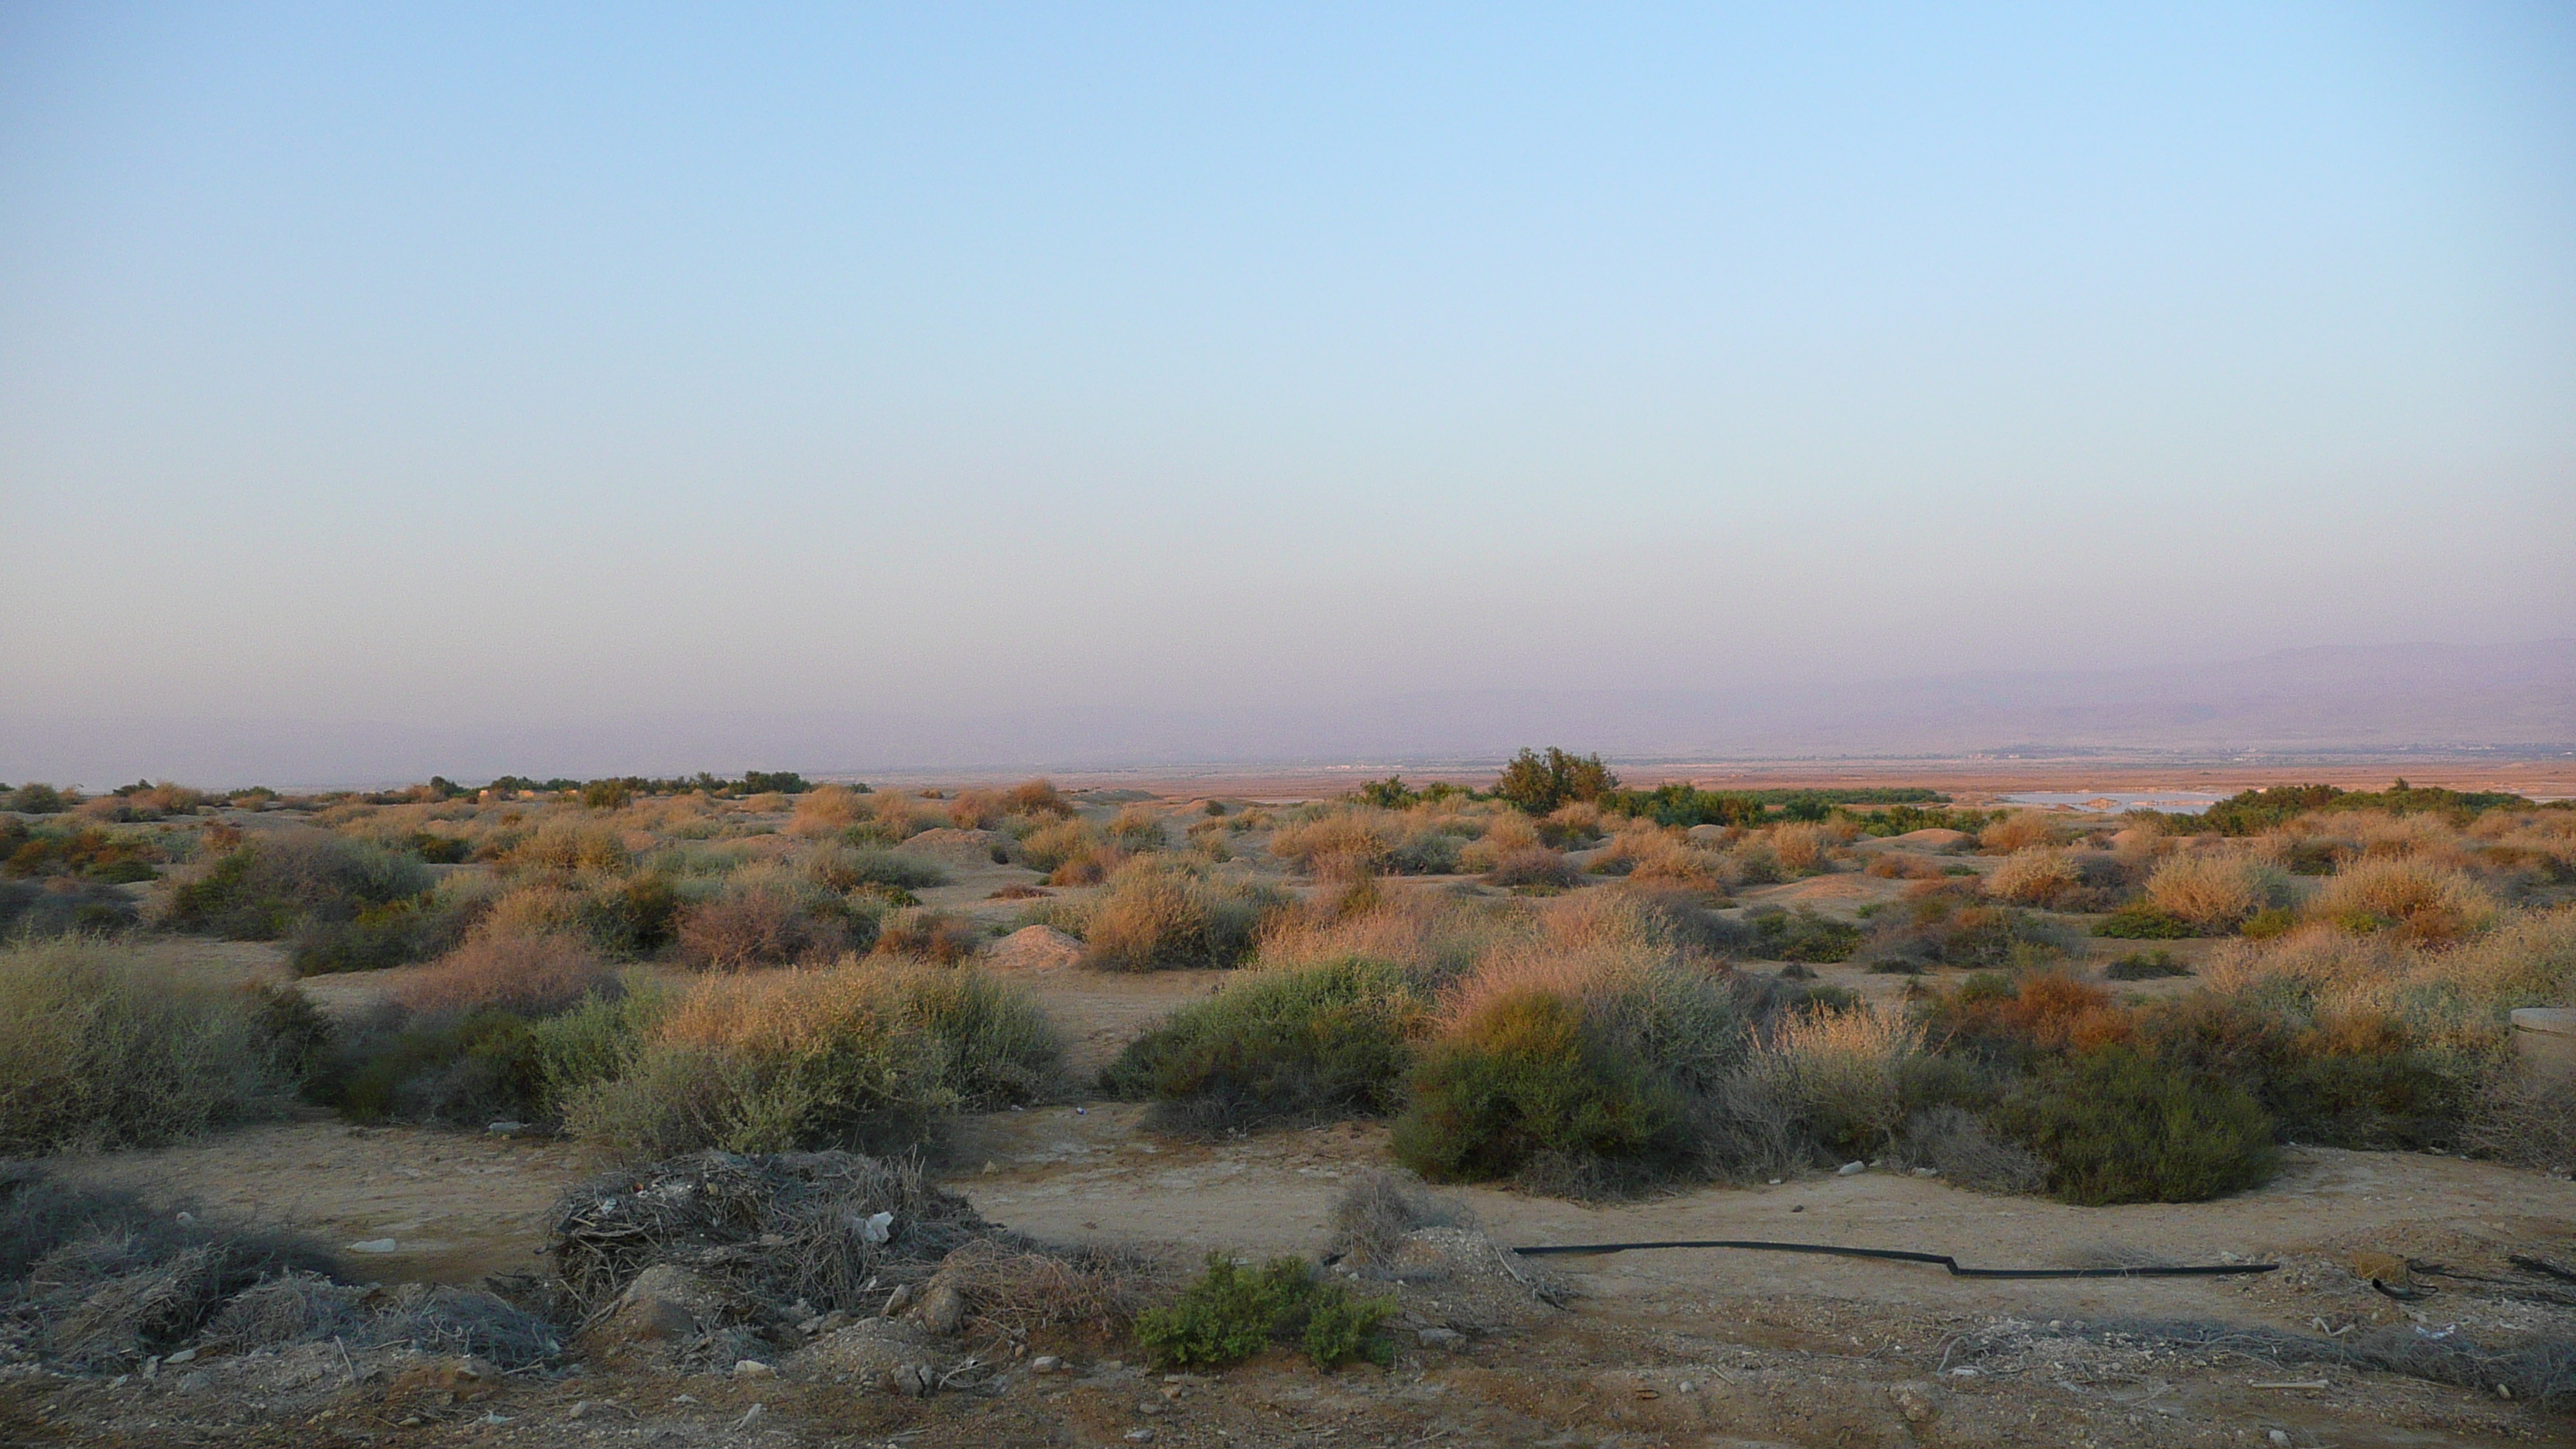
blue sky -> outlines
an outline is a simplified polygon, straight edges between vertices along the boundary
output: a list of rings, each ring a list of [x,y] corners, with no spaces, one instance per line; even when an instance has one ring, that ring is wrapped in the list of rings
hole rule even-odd
[[[0,18],[0,714],[252,714],[399,721],[615,719],[642,710],[1148,704],[1545,684],[1718,686],[1745,678],[2185,662],[2309,644],[2536,639],[2576,632],[2576,21],[2563,5],[1851,8],[19,6]]]

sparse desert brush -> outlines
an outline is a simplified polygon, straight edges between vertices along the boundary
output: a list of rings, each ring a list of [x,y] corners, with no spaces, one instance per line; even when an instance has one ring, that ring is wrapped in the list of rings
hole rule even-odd
[[[2041,965],[2063,953],[2046,926],[2020,910],[1983,901],[1960,884],[1922,880],[1909,888],[1905,898],[1874,915],[1869,923],[1866,957],[1875,969],[1950,967],[1971,969],[2020,968]]]
[[[1709,893],[1720,893],[1732,882],[1728,858],[1718,852],[1698,847],[1664,833],[1638,846],[1628,878],[1634,883],[1676,886]]]
[[[2082,889],[2084,882],[2078,866],[2065,850],[2047,847],[2029,847],[2014,853],[1983,879],[1983,889],[1987,895],[2019,904],[2046,907],[2058,904]]]
[[[821,846],[805,859],[804,870],[810,879],[832,891],[845,894],[871,884],[916,891],[948,884],[948,873],[936,863],[915,854],[876,848],[862,848],[833,843]]]
[[[986,934],[971,920],[933,909],[916,907],[895,910],[881,920],[873,953],[952,965],[972,958],[980,951]]]
[[[1941,863],[1907,851],[1886,850],[1873,853],[1865,872],[1869,876],[1886,879],[1909,880],[1939,880],[1947,873]]]
[[[1120,808],[1106,826],[1106,834],[1111,844],[1130,852],[1161,850],[1167,843],[1163,827],[1163,812],[1142,803],[1130,803]]]
[[[1096,969],[1132,971],[1233,966],[1249,955],[1266,917],[1283,907],[1284,899],[1273,889],[1224,877],[1200,867],[1148,855],[1121,864],[1089,909],[1083,964]]]
[[[2156,867],[2144,885],[2146,904],[2203,932],[2217,933],[2231,930],[2259,912],[2288,901],[2289,884],[2277,868],[2248,854],[2192,854],[2171,856]]]
[[[1789,872],[1777,855],[1768,839],[1742,839],[1725,852],[1726,875],[1738,884],[1764,884],[1780,882],[1788,877]]]
[[[297,1044],[282,1039],[277,1024],[287,1019],[264,994],[216,982],[143,945],[70,938],[0,946],[0,1153],[22,1155],[170,1142],[227,1122],[276,1113],[292,1098]]]
[[[563,885],[547,882],[514,885],[491,899],[479,917],[476,933],[499,936],[535,936],[573,933],[579,931],[581,898],[575,890]]]
[[[379,904],[359,907],[354,915],[338,920],[309,915],[293,930],[288,957],[299,976],[380,969],[430,959],[459,945],[482,917],[493,893],[486,883],[467,879],[454,884],[443,882],[437,889]]]
[[[138,915],[128,897],[111,884],[57,876],[43,879],[0,880],[0,940],[29,940],[73,934],[108,935],[137,925]]]
[[[736,1152],[912,1145],[938,1113],[1031,1100],[1054,1082],[1062,1047],[1045,1015],[1023,993],[969,970],[845,963],[827,969],[708,978],[670,1008],[617,1077],[573,1090],[564,1109],[568,1131],[625,1160],[652,1160],[710,1148]]]
[[[234,939],[276,939],[302,918],[345,919],[365,908],[419,895],[431,887],[432,876],[414,855],[317,831],[303,830],[268,833],[223,852],[208,855],[166,878],[155,905],[158,923],[169,929],[218,935]]]
[[[2348,929],[2366,931],[2389,929],[2408,940],[2431,944],[2451,943],[2484,929],[2496,920],[2501,904],[2472,878],[2460,870],[2403,857],[2357,860],[2326,881],[2307,907],[2312,918],[2334,922]]]
[[[584,940],[568,936],[483,936],[467,942],[401,984],[392,994],[398,1003],[418,1016],[451,1016],[494,1007],[525,1015],[546,1015],[568,1009],[596,991],[614,988],[617,971]]]
[[[1429,990],[1464,974],[1479,959],[1506,943],[1531,938],[1536,924],[1524,914],[1502,912],[1444,895],[1411,893],[1386,900],[1372,909],[1350,914],[1283,913],[1260,940],[1260,964],[1266,968],[1296,968],[1352,958],[1392,964]]]
[[[2472,859],[2462,845],[2462,832],[2437,812],[2394,814],[2372,811],[2343,814],[2336,822],[2358,847],[2359,854],[2366,859],[2406,858],[2442,865],[2460,865]]]
[[[1516,811],[1491,816],[1486,832],[1479,838],[1479,843],[1491,849],[1498,857],[1540,846],[1541,838],[1537,826],[1527,817]]]
[[[633,862],[622,832],[603,824],[558,820],[545,821],[534,833],[508,850],[497,863],[503,874],[599,872],[616,873],[630,869]]]
[[[63,813],[79,803],[78,791],[64,792],[46,783],[26,783],[0,797],[0,807],[23,814],[39,815]]]
[[[1030,780],[1014,786],[1004,792],[1003,799],[1007,813],[1029,815],[1051,815],[1069,819],[1076,813],[1072,804],[1064,799],[1052,782],[1042,778]]]
[[[1556,848],[1579,848],[1602,838],[1606,832],[1604,812],[1599,805],[1588,800],[1578,800],[1559,807],[1538,820],[1536,827],[1541,842]]]
[[[988,789],[968,789],[960,791],[948,804],[945,812],[950,826],[962,829],[995,829],[1013,812],[1004,792]]]
[[[2020,810],[1986,825],[1978,834],[1979,845],[1987,853],[2008,855],[2030,847],[2057,844],[2061,833],[2058,822],[2051,815],[2035,810]]]
[[[1561,852],[1540,845],[1503,853],[1486,874],[1488,883],[1507,888],[1540,888],[1565,889],[1580,883],[1580,874]]]
[[[871,934],[873,915],[852,916],[845,902],[819,886],[785,872],[747,868],[728,880],[719,894],[683,908],[675,936],[681,959],[704,970],[735,971],[757,966],[828,960],[859,944],[855,936]]]
[[[1395,812],[1361,807],[1336,810],[1279,827],[1268,840],[1269,853],[1310,874],[1339,877],[1363,871],[1385,870],[1403,830]]]
[[[1021,839],[1021,848],[1030,867],[1042,873],[1052,873],[1069,862],[1104,849],[1107,845],[1106,837],[1085,822],[1066,817],[1035,829]]]
[[[1348,958],[1305,966],[1268,968],[1237,975],[1212,999],[1183,1007],[1128,1045],[1102,1075],[1102,1089],[1117,1097],[1157,1102],[1154,1121],[1165,1128],[1199,1131],[1392,1112],[1400,1105],[1402,1079],[1412,1064],[1412,1043],[1427,1027],[1430,1005],[1403,970],[1382,963]]]
[[[797,795],[788,828],[790,834],[810,839],[838,835],[866,816],[873,816],[867,805],[872,797],[860,795],[844,786],[826,784]]]
[[[1792,1111],[1799,1127],[1838,1156],[1862,1155],[1882,1149],[1905,1119],[1904,1074],[1907,1062],[1923,1049],[1922,1028],[1902,1017],[1863,1005],[1849,1010],[1804,1010],[1779,1023],[1755,1052],[1750,1070]]]
[[[2108,991],[2053,971],[2020,976],[1979,975],[1951,992],[1927,1000],[1917,1011],[1929,1039],[1943,1051],[2018,1070],[2026,1068],[2039,1058],[2128,1041],[2137,1029],[2135,1014],[2116,1003]]]

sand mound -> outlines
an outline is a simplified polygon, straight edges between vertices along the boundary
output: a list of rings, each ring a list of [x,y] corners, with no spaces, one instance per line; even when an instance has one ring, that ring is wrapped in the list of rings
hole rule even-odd
[[[1920,849],[1943,850],[1954,847],[1970,839],[1964,832],[1943,828],[1926,828],[1885,838],[1879,841],[1861,843],[1891,846],[1902,846]]]
[[[995,943],[981,963],[992,970],[1020,972],[1054,971],[1071,967],[1078,963],[1084,947],[1077,939],[1052,927],[1034,925],[1022,929]]]
[[[921,832],[902,841],[899,848],[906,852],[925,855],[951,865],[967,868],[983,867],[1006,862],[1015,856],[1015,844],[1009,836],[997,831],[943,827]]]

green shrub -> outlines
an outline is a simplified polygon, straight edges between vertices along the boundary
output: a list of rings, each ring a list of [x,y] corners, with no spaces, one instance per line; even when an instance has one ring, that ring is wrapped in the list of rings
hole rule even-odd
[[[2200,934],[2190,923],[2143,902],[2133,902],[2121,907],[2091,928],[2091,935],[2100,938],[2142,940],[2167,940],[2186,939]]]
[[[1992,1117],[1998,1129],[2033,1151],[2047,1164],[2049,1192],[2063,1201],[2086,1205],[2200,1201],[2266,1182],[2278,1166],[2273,1121],[2251,1095],[2223,1078],[2123,1044],[2079,1052],[2043,1067],[2007,1095]]]
[[[1358,1358],[1391,1363],[1394,1347],[1375,1330],[1397,1310],[1395,1298],[1355,1299],[1344,1283],[1319,1280],[1304,1261],[1291,1257],[1272,1258],[1256,1272],[1245,1272],[1223,1255],[1211,1253],[1203,1276],[1168,1307],[1145,1310],[1136,1320],[1136,1336],[1159,1368],[1222,1367],[1247,1359],[1276,1342],[1298,1342],[1318,1368],[1329,1369]]]
[[[584,892],[574,917],[578,927],[600,951],[613,957],[639,957],[651,955],[676,940],[684,903],[674,880],[660,871],[649,870]]]
[[[0,879],[0,939],[39,939],[77,933],[101,935],[116,933],[136,924],[137,916],[131,901],[111,884],[56,878],[44,881]]]
[[[0,1154],[38,1154],[68,1149],[151,1145],[177,1140],[225,1123],[272,1114],[290,1101],[305,1042],[285,1039],[296,1015],[260,993],[217,984],[132,947],[90,939],[70,938],[0,947]]]
[[[466,903],[431,892],[378,905],[362,906],[352,918],[333,921],[307,917],[296,928],[289,947],[289,959],[299,976],[381,969],[431,959],[461,944],[475,913]]]
[[[1677,1087],[1586,1024],[1582,1006],[1533,989],[1504,993],[1483,1004],[1459,1030],[1428,1045],[1411,1080],[1412,1100],[1393,1130],[1392,1147],[1398,1159],[1427,1178],[1450,1181],[1500,1178],[1529,1168],[1543,1158],[1653,1170],[1676,1166],[1688,1151],[1687,1099]]]
[[[1802,907],[1793,913],[1775,908],[1759,908],[1747,914],[1758,935],[1753,949],[1764,958],[1813,964],[1846,962],[1858,949],[1862,935],[1860,926],[1822,916],[1811,907]]]
[[[483,1010],[458,1020],[405,1029],[375,1047],[341,1079],[335,1102],[353,1121],[370,1122],[392,1118],[476,1126],[498,1119],[531,1120],[543,1115],[545,1100],[544,1061],[536,1033],[526,1019],[505,1010]]]
[[[426,864],[456,864],[464,862],[472,851],[472,843],[462,837],[419,831],[405,837],[405,845]]]
[[[2102,974],[2107,979],[2117,981],[2136,981],[2190,976],[2194,974],[2189,966],[2176,960],[2168,950],[2131,953],[2106,966]]]
[[[59,814],[71,809],[71,804],[59,790],[49,784],[29,783],[20,786],[0,800],[0,807],[23,814]]]
[[[1198,1130],[1311,1120],[1358,1113],[1390,1114],[1400,1106],[1403,1080],[1424,1022],[1425,1003],[1396,968],[1355,958],[1311,966],[1258,971],[1232,981],[1214,998],[1183,1007],[1128,1045],[1101,1075],[1102,1090],[1125,1100],[1156,1100],[1162,1125]]]
[[[220,854],[173,885],[161,922],[171,929],[212,934],[232,939],[277,939],[306,917],[329,922],[352,919],[365,909],[419,896],[431,888],[433,879],[416,856],[377,845],[310,831],[261,836]]]
[[[843,848],[818,851],[809,868],[817,881],[844,893],[871,885],[909,892],[948,884],[949,874],[936,862],[896,850],[869,847],[855,839]]]

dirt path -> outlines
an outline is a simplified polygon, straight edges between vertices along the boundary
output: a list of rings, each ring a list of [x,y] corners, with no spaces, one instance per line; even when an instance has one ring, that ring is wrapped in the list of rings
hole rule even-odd
[[[384,1281],[475,1283],[488,1273],[530,1270],[544,1238],[544,1213],[562,1192],[586,1175],[586,1166],[570,1143],[414,1128],[356,1128],[327,1119],[248,1126],[180,1147],[58,1159],[48,1165],[60,1177],[75,1184],[131,1192],[172,1210],[187,1208],[213,1219],[290,1229],[342,1254],[351,1273]],[[349,1244],[394,1242],[391,1251],[352,1252]]]

